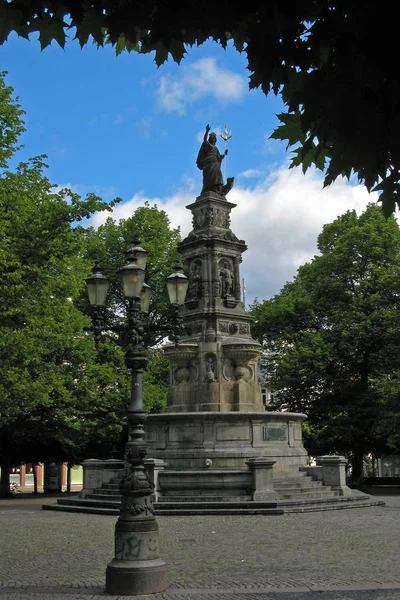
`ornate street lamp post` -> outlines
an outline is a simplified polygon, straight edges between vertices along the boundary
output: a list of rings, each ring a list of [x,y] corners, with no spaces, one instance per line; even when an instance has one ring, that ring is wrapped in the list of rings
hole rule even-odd
[[[101,334],[104,324],[104,311],[109,283],[107,279],[103,274],[103,269],[101,269],[97,262],[96,263],[92,270],[92,274],[86,279],[86,283],[89,299],[92,309],[92,316],[93,330],[96,346],[97,347],[101,338]]]
[[[180,306],[184,304],[188,288],[189,281],[186,276],[182,273],[182,269],[178,263],[175,266],[175,271],[171,275],[167,277],[166,283],[170,304],[174,307],[174,312],[172,322],[172,332],[169,339],[174,342],[177,347],[180,340],[180,337],[184,330],[183,323],[179,310]]]
[[[153,488],[145,468],[144,461],[147,451],[145,436],[145,422],[147,416],[143,406],[142,385],[142,373],[148,362],[144,352],[142,314],[148,312],[150,299],[150,287],[144,283],[147,254],[140,246],[140,241],[135,239],[134,244],[126,254],[126,263],[120,272],[125,296],[127,300],[128,336],[128,347],[125,357],[126,366],[132,371],[132,384],[130,402],[127,412],[128,436],[124,454],[125,470],[120,486],[122,497],[120,513],[115,529],[115,556],[107,566],[106,575],[106,593],[113,595],[136,595],[157,593],[167,589],[167,571],[165,562],[160,559],[158,525],[155,518],[151,498]],[[186,293],[181,292],[178,300],[183,304]],[[186,282],[186,292],[188,285],[188,279],[181,274]],[[91,304],[95,295],[89,295]],[[96,284],[103,280],[97,276]],[[93,281],[88,277],[88,285]],[[185,285],[180,283],[179,288]]]

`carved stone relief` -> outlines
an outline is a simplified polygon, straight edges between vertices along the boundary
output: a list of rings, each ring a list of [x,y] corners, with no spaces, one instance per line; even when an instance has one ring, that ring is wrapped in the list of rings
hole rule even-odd
[[[201,266],[202,264],[200,260],[195,260],[190,264],[189,279],[189,298],[193,300],[199,299],[202,295],[203,290],[202,285]]]
[[[192,225],[194,230],[202,227],[215,225],[219,227],[228,228],[230,224],[230,220],[229,211],[220,208],[206,207],[196,209],[193,213],[193,218]]]
[[[208,354],[205,356],[204,373],[204,377],[205,381],[210,382],[216,381],[216,356],[213,354]]]
[[[180,367],[182,366],[175,368],[174,375],[174,382],[178,384],[185,381],[188,381],[190,377],[190,370],[186,367]]]
[[[229,331],[229,322],[227,321],[219,321],[218,326],[220,332],[224,333],[228,333]]]
[[[238,333],[239,329],[239,327],[237,323],[230,323],[229,326],[229,333],[232,335],[234,335]]]
[[[229,225],[229,215],[228,211],[220,209],[221,208],[218,208],[214,209],[214,224],[217,226],[227,228]]]
[[[234,296],[234,274],[230,260],[226,258],[222,258],[219,263],[220,290],[220,294],[221,298],[226,298]]]
[[[240,334],[245,335],[249,335],[250,329],[248,323],[240,323],[225,321],[219,321],[218,326],[219,331],[223,333],[228,333],[232,335]]]
[[[222,371],[223,375],[226,380],[233,380],[235,379],[234,372],[235,368],[233,362],[230,358],[225,358],[223,365]]]

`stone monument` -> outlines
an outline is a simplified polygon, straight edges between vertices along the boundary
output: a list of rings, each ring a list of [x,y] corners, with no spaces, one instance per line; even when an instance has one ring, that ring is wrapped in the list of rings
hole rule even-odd
[[[316,466],[307,466],[307,454],[303,446],[301,423],[306,418],[305,414],[267,411],[263,405],[258,378],[258,361],[262,348],[251,336],[251,320],[241,300],[240,265],[247,244],[233,233],[230,227],[230,214],[236,205],[225,199],[234,182],[233,176],[224,183],[220,166],[228,153],[221,154],[216,146],[216,136],[207,127],[196,163],[203,173],[203,187],[199,196],[187,207],[192,213],[193,229],[179,247],[189,283],[189,293],[181,314],[184,330],[177,346],[170,344],[164,348],[170,363],[170,380],[167,411],[162,414],[148,414],[146,421],[147,457],[144,462],[159,514],[280,514],[287,511],[321,510],[380,504],[361,493],[352,495],[346,484],[345,470],[346,460],[340,456],[320,456]],[[117,512],[121,501],[118,494],[123,476],[122,461],[101,461],[92,459],[84,462],[84,487],[78,499],[59,500],[59,507],[44,505],[46,509],[75,510],[99,511],[99,506]]]
[[[303,414],[267,412],[263,406],[258,378],[258,362],[262,348],[251,336],[251,318],[241,300],[240,267],[243,252],[247,249],[245,241],[238,238],[230,229],[230,214],[236,205],[228,201],[226,196],[233,186],[234,178],[230,178],[224,183],[220,165],[228,151],[221,155],[216,145],[216,136],[207,125],[203,141],[197,159],[197,166],[203,171],[203,187],[200,195],[186,208],[192,212],[192,230],[179,246],[186,274],[189,279],[189,291],[182,313],[184,332],[178,347],[166,345],[165,353],[170,362],[170,382],[166,414],[148,415],[146,427],[148,456],[166,461],[166,470],[236,469],[245,468],[249,461],[261,457],[275,462],[274,471],[293,472],[306,465],[306,452],[302,444],[301,423],[305,418]]]

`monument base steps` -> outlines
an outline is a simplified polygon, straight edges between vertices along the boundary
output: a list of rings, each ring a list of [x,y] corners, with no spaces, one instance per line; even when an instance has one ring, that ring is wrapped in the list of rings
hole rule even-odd
[[[159,475],[160,493],[154,504],[155,515],[209,515],[250,514],[281,515],[285,513],[321,511],[384,505],[384,502],[366,494],[359,493],[348,496],[342,496],[336,491],[300,471],[296,478],[291,474],[274,474],[274,490],[278,496],[275,501],[252,501],[250,473],[241,468],[224,473],[225,487],[218,486],[218,471],[164,471]],[[43,509],[50,510],[98,514],[118,515],[121,497],[119,493],[119,477],[115,477],[102,488],[96,489],[83,497],[60,498],[55,505],[43,505]],[[208,478],[208,487],[203,485]],[[177,490],[179,479],[181,484]]]

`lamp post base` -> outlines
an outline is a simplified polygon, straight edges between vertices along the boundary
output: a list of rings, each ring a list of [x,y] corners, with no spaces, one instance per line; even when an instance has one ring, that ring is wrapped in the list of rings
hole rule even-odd
[[[141,509],[148,505],[136,503],[130,507],[130,502],[138,497],[125,496],[122,503],[121,515],[116,524],[115,531],[115,555],[112,561],[107,565],[106,574],[106,593],[113,595],[140,595],[151,594],[165,591],[168,587],[167,580],[167,570],[166,563],[160,559],[159,552],[158,525],[153,515],[145,516],[140,516]],[[129,507],[136,514],[132,517]],[[145,500],[148,496],[143,496],[140,500]]]
[[[106,575],[106,593],[113,595],[140,595],[151,594],[165,591],[168,588],[166,563],[160,559],[140,561],[122,561],[113,559],[107,566]]]

